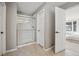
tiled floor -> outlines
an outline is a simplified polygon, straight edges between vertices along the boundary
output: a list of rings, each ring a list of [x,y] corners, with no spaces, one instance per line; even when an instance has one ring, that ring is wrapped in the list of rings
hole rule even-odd
[[[47,52],[42,49],[39,45],[35,44],[30,44],[32,45],[28,45],[21,48],[17,48],[19,49],[16,51],[5,54],[5,56],[52,56],[53,55],[53,51]]]
[[[79,56],[79,42],[78,41],[68,40],[67,39],[66,45],[66,49],[65,54],[71,56]]]
[[[43,50],[40,46],[36,44],[32,44],[21,48],[17,48],[19,49],[16,51],[5,54],[4,56],[79,56],[79,44],[75,42],[75,43],[71,41],[66,40],[68,41],[66,43],[66,47],[65,51],[63,51],[59,53],[55,54],[53,51],[53,48],[51,51],[47,51]]]

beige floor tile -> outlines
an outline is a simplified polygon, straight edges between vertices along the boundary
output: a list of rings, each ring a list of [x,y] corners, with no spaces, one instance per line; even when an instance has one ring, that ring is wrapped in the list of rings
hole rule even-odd
[[[11,52],[4,55],[5,56],[52,56],[53,54],[53,50],[51,51],[44,51],[40,46],[36,44],[31,44],[33,45],[30,45],[20,48],[16,51]],[[52,53],[51,54],[51,52],[52,52]]]
[[[65,50],[56,54],[55,54],[53,49],[49,51],[46,51],[43,49],[37,44],[33,44],[25,46],[21,48],[18,48],[18,50],[4,54],[4,56],[79,56],[79,44],[75,42],[69,41],[67,39],[66,43],[66,47],[65,45],[66,49]]]

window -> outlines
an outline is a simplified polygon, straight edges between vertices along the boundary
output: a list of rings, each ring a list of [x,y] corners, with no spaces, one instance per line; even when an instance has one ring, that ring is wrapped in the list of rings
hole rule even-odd
[[[66,22],[66,31],[72,31],[72,22]]]
[[[71,22],[66,22],[66,31],[71,31],[76,32],[77,30],[77,24],[76,26],[77,22],[75,21]]]
[[[76,21],[74,21],[73,24],[73,31],[77,32],[76,31],[76,27],[77,29],[76,25]]]

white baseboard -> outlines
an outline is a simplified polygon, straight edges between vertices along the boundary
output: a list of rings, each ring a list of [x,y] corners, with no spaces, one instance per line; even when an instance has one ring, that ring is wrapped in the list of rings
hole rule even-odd
[[[35,44],[37,42],[32,42],[30,43],[17,46],[18,48],[23,47],[28,45]]]
[[[55,47],[56,46],[51,46],[53,47],[47,48],[48,49],[42,48],[46,51],[49,51]]]
[[[26,44],[18,46],[15,48],[16,49],[7,50],[6,53],[16,51],[17,49],[17,47],[19,48],[25,46],[32,44],[35,44],[37,42],[33,42],[31,43]]]
[[[33,42],[31,43],[26,44],[18,46],[16,47],[15,49],[7,50],[6,53],[16,51],[17,49],[17,47],[19,48],[25,46],[32,44],[35,44],[37,42]],[[42,48],[46,51],[48,51],[54,48],[56,46],[51,46],[53,47],[47,48],[48,49]]]
[[[15,49],[7,50],[6,53],[16,51],[17,49],[16,47]]]

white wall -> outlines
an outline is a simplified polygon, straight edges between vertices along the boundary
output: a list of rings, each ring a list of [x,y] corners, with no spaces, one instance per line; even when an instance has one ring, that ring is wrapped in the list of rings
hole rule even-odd
[[[48,48],[54,45],[55,41],[54,43],[55,39],[55,15],[54,11],[55,11],[53,6],[51,5],[53,4],[48,3],[45,8],[46,8],[46,18],[44,19],[46,19],[45,23],[46,21],[45,26],[45,48]]]
[[[66,11],[66,21],[72,21],[76,20],[77,22],[77,32],[79,32],[79,5],[75,5],[77,6],[74,6],[70,8],[69,7]]]
[[[71,20],[73,20],[79,18],[79,5],[75,5],[77,6],[74,6],[70,8],[66,9],[66,17],[69,18],[70,18],[71,16]],[[69,20],[70,20],[70,19],[69,19]]]
[[[6,46],[7,50],[14,49],[16,48],[16,20],[17,16],[16,18],[17,11],[16,4],[15,2],[7,2],[6,5],[6,32],[7,30],[6,35],[6,39],[7,37],[6,42]]]
[[[42,8],[45,9],[45,47],[46,49],[52,47],[53,46],[55,42],[54,43],[55,39],[55,15],[54,10],[55,12],[55,7],[52,6],[52,3],[48,3]],[[36,13],[38,14],[38,13],[40,10]]]

